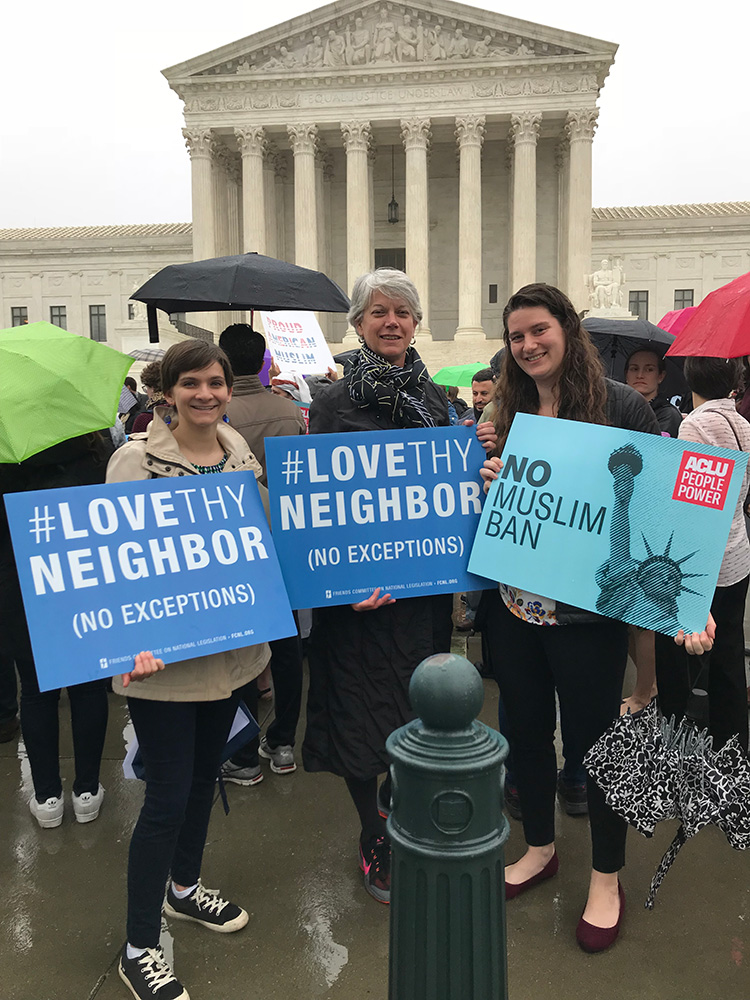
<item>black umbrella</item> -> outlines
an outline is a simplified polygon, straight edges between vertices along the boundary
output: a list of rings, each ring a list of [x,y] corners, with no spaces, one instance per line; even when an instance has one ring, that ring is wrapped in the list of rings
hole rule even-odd
[[[750,848],[750,762],[735,736],[718,751],[713,750],[712,737],[696,723],[708,698],[705,692],[694,690],[687,716],[679,723],[665,720],[659,713],[655,699],[641,712],[620,716],[583,759],[588,772],[602,790],[610,807],[645,836],[651,837],[658,822],[668,819],[680,819],[680,827],[662,859],[652,880],[645,907],[652,909],[656,893],[681,847],[704,826],[713,823],[723,831],[731,846],[738,850]]]
[[[167,266],[147,280],[130,298],[147,304],[150,343],[159,341],[156,313],[157,308],[169,313],[233,310],[305,310],[329,312],[347,312],[351,303],[346,295],[326,274],[252,252],[240,255],[214,258]]]
[[[673,335],[646,320],[611,319],[599,317],[585,317],[583,325],[588,332],[602,359],[607,375],[625,383],[625,365],[631,354],[639,350],[650,350],[663,357],[674,339]],[[659,392],[672,401],[676,396],[682,397],[689,392],[682,370],[682,359],[666,357],[666,376]]]

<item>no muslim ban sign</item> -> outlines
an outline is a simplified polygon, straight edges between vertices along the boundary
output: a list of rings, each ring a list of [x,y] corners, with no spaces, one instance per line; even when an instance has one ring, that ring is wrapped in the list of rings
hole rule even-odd
[[[472,427],[453,427],[315,435],[304,438],[274,438],[265,440],[274,540],[293,608],[358,603],[379,587],[396,598],[482,589],[488,582],[467,572],[468,555],[482,508],[482,487],[479,472],[485,456]]]
[[[745,453],[614,428],[519,413],[514,420],[502,457],[504,467],[488,493],[468,568],[516,588],[673,636],[681,629],[700,632],[705,626],[748,458]]]
[[[292,635],[296,629],[254,476],[247,471],[223,475],[155,480],[9,494],[5,500],[40,688],[44,691],[131,670],[136,653],[148,649],[167,663]]]

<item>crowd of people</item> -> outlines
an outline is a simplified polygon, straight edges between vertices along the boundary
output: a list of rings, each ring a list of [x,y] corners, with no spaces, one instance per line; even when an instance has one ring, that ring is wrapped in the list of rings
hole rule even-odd
[[[488,456],[481,470],[486,489],[502,469],[500,455],[517,412],[580,421],[750,450],[750,426],[730,398],[741,379],[740,363],[694,358],[685,368],[695,407],[687,418],[660,394],[664,358],[650,350],[635,351],[627,361],[625,384],[606,377],[601,360],[568,297],[552,286],[534,283],[515,292],[503,310],[503,351],[473,379],[471,406],[433,382],[414,345],[422,314],[418,291],[404,272],[379,268],[355,281],[349,318],[361,345],[345,375],[306,380],[294,373],[273,371],[271,392],[260,381],[265,339],[245,323],[229,326],[216,345],[197,340],[179,343],[141,373],[146,395],[124,422],[129,441],[98,432],[65,442],[16,466],[0,465],[1,492],[178,476],[252,472],[268,508],[265,437],[472,424]],[[386,737],[413,717],[408,694],[409,678],[422,658],[451,648],[452,594],[397,599],[379,590],[357,603],[298,612],[296,636],[167,664],[145,649],[112,688],[126,700],[146,771],[144,802],[132,835],[128,859],[126,940],[119,962],[119,976],[138,1000],[179,1000],[188,996],[159,946],[161,913],[228,933],[246,925],[247,911],[201,883],[202,861],[217,777],[246,787],[263,780],[260,757],[280,776],[295,771],[305,639],[310,682],[300,757],[306,771],[327,771],[343,779],[360,823],[358,854],[366,891],[381,903],[390,900],[390,845],[386,820],[392,805]],[[586,900],[575,936],[586,951],[604,951],[618,938],[626,901],[619,874],[625,863],[626,827],[582,768],[583,756],[622,710],[643,708],[657,688],[666,713],[684,714],[687,694],[696,681],[698,655],[713,651],[710,664],[711,731],[719,745],[736,732],[747,750],[748,730],[742,623],[750,568],[744,506],[750,478],[746,472],[706,630],[672,640],[557,600],[554,594],[528,594],[510,579],[483,593],[478,614],[500,694],[500,727],[510,742],[506,795],[511,813],[522,820],[527,850],[505,869],[505,898],[511,900],[557,874],[555,796],[574,814],[588,812],[592,850]],[[20,721],[34,785],[29,811],[42,828],[55,828],[63,821],[64,801],[58,754],[58,691],[39,692],[4,509],[0,504],[0,675],[0,739],[12,739],[18,730],[9,678],[14,662],[21,682]],[[68,687],[75,753],[74,812],[78,822],[93,822],[104,804],[99,772],[107,721],[108,695],[104,680]],[[272,679],[276,715],[265,733],[222,762],[222,753],[240,699],[255,713],[266,675]],[[621,697],[629,644],[639,670],[636,691],[624,703]],[[558,702],[566,765],[560,772],[554,745]]]

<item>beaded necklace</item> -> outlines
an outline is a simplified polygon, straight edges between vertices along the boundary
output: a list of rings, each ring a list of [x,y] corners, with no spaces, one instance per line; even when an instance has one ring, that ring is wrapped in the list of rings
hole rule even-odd
[[[222,472],[225,465],[228,459],[228,453],[225,452],[222,459],[216,464],[209,466],[203,466],[195,464],[194,466],[200,474],[205,474],[218,473]]]

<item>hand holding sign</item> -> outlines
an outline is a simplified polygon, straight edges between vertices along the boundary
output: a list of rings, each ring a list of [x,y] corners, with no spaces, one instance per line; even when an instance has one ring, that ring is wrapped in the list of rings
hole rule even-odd
[[[369,598],[364,601],[350,605],[353,610],[359,612],[376,610],[385,605],[391,604],[395,603],[395,599],[388,592],[379,597],[381,589],[378,586]]]
[[[134,669],[129,673],[122,674],[122,679],[123,687],[127,688],[132,681],[141,681],[159,671],[164,669],[165,665],[163,660],[155,658],[150,651],[143,651],[135,656],[134,665]]]

